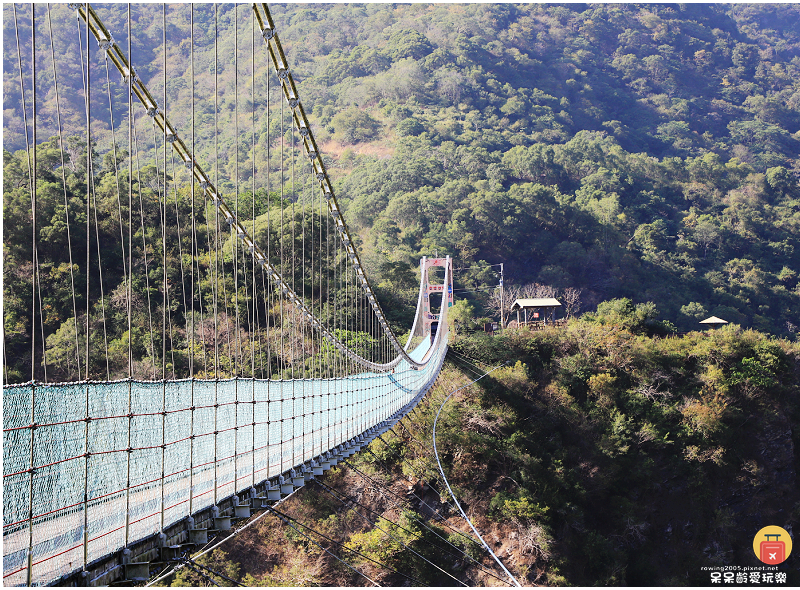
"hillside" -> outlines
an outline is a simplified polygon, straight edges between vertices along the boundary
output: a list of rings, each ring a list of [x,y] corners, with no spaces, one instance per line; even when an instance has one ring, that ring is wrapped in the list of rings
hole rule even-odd
[[[508,283],[536,282],[559,289],[581,288],[587,308],[612,297],[631,297],[635,302],[654,301],[672,323],[685,331],[709,314],[785,336],[798,330],[798,175],[800,30],[797,6],[692,5],[668,6],[416,5],[412,7],[356,6],[312,7],[280,14],[289,27],[284,34],[303,79],[303,94],[312,105],[317,135],[353,145],[333,156],[341,179],[338,192],[348,205],[348,221],[360,229],[374,269],[389,262],[414,264],[420,253],[452,252],[462,267],[505,261]],[[468,270],[457,277],[465,290],[496,284],[495,274]],[[369,147],[393,145],[393,155],[372,156]],[[480,308],[486,298],[474,297]]]
[[[437,445],[451,486],[487,541],[523,585],[617,585],[640,586],[710,585],[707,566],[759,566],[751,548],[754,534],[768,522],[795,531],[800,519],[799,481],[800,349],[792,344],[736,327],[663,339],[633,334],[619,319],[600,321],[573,320],[566,328],[542,332],[510,331],[504,336],[459,338],[434,392],[390,433],[278,506],[304,534],[331,551],[336,558],[273,516],[268,516],[203,562],[250,585],[372,585],[335,558],[343,559],[380,584],[455,586],[454,577],[471,585],[502,585],[503,574],[480,548],[460,534],[469,532],[444,488],[431,452],[431,423],[446,395],[494,366],[509,363],[447,401],[437,426]],[[783,567],[789,587],[800,582],[796,557]],[[203,580],[187,571],[178,575],[174,585],[199,585]],[[381,565],[415,577],[411,581]],[[459,550],[483,562],[479,567]]]

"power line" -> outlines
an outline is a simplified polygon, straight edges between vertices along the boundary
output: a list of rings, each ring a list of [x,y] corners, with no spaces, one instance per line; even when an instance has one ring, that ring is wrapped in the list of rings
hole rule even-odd
[[[494,290],[500,288],[500,284],[495,286],[487,287],[483,287],[472,289],[453,289],[454,292],[474,292]]]
[[[416,493],[412,492],[412,495],[417,499],[424,505],[431,509],[432,512],[444,523],[444,517],[434,508],[425,502],[423,499],[416,495]],[[374,453],[368,448],[364,449],[375,457],[387,470],[390,470],[389,466]],[[353,469],[363,476],[368,478],[372,481],[375,481],[370,478],[361,472],[355,467],[348,463],[351,467]],[[412,465],[402,457],[395,453],[397,456],[413,469],[413,465]],[[436,489],[431,486],[434,492],[439,493]],[[392,492],[387,488],[387,490],[394,495],[397,495]],[[418,477],[419,477],[419,473],[414,470]],[[389,445],[390,451],[394,452]],[[387,443],[381,439],[381,442]]]
[[[453,395],[478,381],[492,372],[500,368],[502,366],[497,366],[476,379],[450,393],[445,399],[437,412],[433,428],[433,444],[437,462],[440,472],[451,495],[459,510],[472,529],[495,560],[501,567],[517,587],[522,587],[516,579],[506,568],[484,540],[467,516],[454,494],[447,480],[443,470],[436,446],[436,427],[440,413],[446,403]]]
[[[354,509],[354,513],[373,525],[374,527],[388,535],[395,541],[400,543],[403,547],[435,568],[464,586],[468,585],[451,574],[432,562],[409,546],[401,540],[382,528],[374,521]],[[324,484],[320,484],[335,498],[339,494]],[[407,532],[410,532],[388,519],[380,515],[378,516]],[[375,512],[355,500],[355,503],[371,512]],[[338,499],[344,503],[339,497]]]
[[[452,547],[468,559],[472,561],[488,574],[498,580],[505,581],[496,576],[481,563],[453,544],[446,539],[442,537],[433,529],[428,526],[422,519],[415,517],[415,521],[420,524],[443,541]],[[359,474],[363,478],[368,480],[375,485],[392,495],[399,498],[399,496],[389,489],[359,470],[347,461],[345,462],[348,466]],[[444,525],[458,533],[463,535],[464,534],[449,526],[439,514],[434,509],[434,513],[441,518]],[[401,505],[389,499],[395,507],[403,508]],[[465,536],[465,538],[474,543],[478,543],[475,540]],[[447,551],[445,552],[455,557],[455,555]],[[426,540],[429,544],[433,544]]]
[[[362,507],[371,513],[390,522],[402,530],[410,534],[416,534],[412,531],[410,531],[399,524],[387,518],[363,504],[350,495],[341,493],[318,481],[317,483],[330,492],[333,492],[346,498],[350,501]],[[344,463],[374,484],[383,490],[388,491],[389,490],[371,478],[365,475],[352,466],[349,462],[345,461]],[[436,549],[442,549],[418,534],[417,538],[424,541]],[[431,528],[425,525],[424,521],[418,519],[414,519],[432,533],[437,534]],[[466,556],[464,552],[451,544],[441,537],[439,538],[452,546],[461,553]],[[459,557],[446,550],[444,552],[453,557]],[[391,503],[398,508],[404,508],[395,502]],[[384,496],[387,500],[392,501]]]
[[[220,586],[220,584],[208,576],[197,568],[192,563],[185,559],[185,565],[190,569],[215,586]]]
[[[196,560],[200,557],[212,551],[220,546],[225,542],[233,538],[260,520],[269,513],[265,511],[239,528],[229,535],[223,538],[215,544],[210,546],[206,545],[206,547],[192,557],[191,558],[192,560]],[[171,571],[160,576],[148,582],[145,586],[148,587],[173,574],[176,570],[181,568],[184,565],[179,565]],[[293,493],[280,501],[283,501],[295,494]]]
[[[213,574],[238,586],[245,586],[239,582],[204,565],[185,557],[181,559],[186,563],[190,568],[192,564],[205,570]]]
[[[355,568],[320,545],[294,526],[290,521],[292,521],[322,537],[335,543],[340,546],[353,552],[383,567],[410,579],[416,582],[420,581],[405,574],[403,574],[394,569],[368,557],[355,550],[353,550],[338,542],[331,539],[325,535],[316,531],[310,527],[301,523],[295,519],[268,506],[268,509],[276,514],[279,518],[313,543],[357,573],[364,577],[375,585],[380,587],[380,584],[376,582]]]
[[[491,267],[500,266],[505,263],[498,263],[494,264],[490,264],[485,266],[477,266],[467,267],[457,268],[453,269],[454,271],[463,270],[482,269],[485,270]]]
[[[475,365],[480,362],[474,359],[472,359],[454,351],[451,347],[448,351],[448,354],[452,353],[454,358],[453,360],[454,364],[457,363],[461,363],[460,368],[467,370],[477,375],[481,374],[481,370],[474,368],[476,367],[467,366],[471,363]]]

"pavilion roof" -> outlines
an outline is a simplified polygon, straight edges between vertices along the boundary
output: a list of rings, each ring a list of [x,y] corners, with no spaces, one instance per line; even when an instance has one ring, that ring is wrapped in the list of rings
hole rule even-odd
[[[701,324],[727,324],[728,322],[722,319],[715,316],[712,316],[708,318],[699,322]]]
[[[516,308],[523,309],[551,307],[559,307],[562,305],[556,298],[531,298],[529,299],[517,299],[512,306],[511,311]]]

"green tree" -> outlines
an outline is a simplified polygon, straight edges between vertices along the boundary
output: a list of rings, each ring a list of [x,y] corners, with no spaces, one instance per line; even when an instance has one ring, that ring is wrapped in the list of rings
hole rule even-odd
[[[371,116],[365,111],[353,106],[339,113],[331,119],[336,132],[337,137],[345,144],[355,144],[375,139],[381,127],[380,123]]]

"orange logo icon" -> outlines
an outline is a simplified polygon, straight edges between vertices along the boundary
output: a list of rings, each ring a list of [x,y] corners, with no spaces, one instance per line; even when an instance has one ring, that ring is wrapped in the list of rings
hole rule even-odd
[[[753,549],[756,556],[759,560],[768,565],[776,565],[781,563],[787,559],[791,552],[792,546],[792,540],[787,531],[780,527],[772,525],[762,528],[756,535],[753,542]]]

